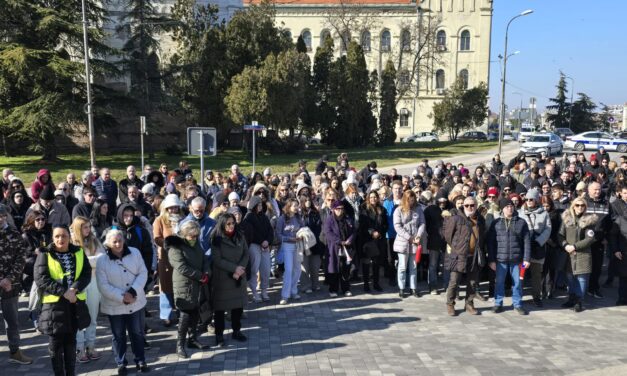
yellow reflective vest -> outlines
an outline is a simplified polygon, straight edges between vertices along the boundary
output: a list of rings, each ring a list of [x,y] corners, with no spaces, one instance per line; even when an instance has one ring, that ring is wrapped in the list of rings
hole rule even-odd
[[[67,273],[64,272],[60,262],[54,258],[49,251],[47,257],[47,262],[49,273],[51,278],[61,284],[63,283],[63,279],[66,277]],[[74,281],[78,280],[82,272],[84,259],[84,252],[82,247],[78,252],[74,253],[76,265],[76,268]],[[61,297],[56,295],[45,293],[42,300],[42,303],[57,303]],[[76,294],[76,297],[80,300],[86,301],[86,292],[84,291]]]

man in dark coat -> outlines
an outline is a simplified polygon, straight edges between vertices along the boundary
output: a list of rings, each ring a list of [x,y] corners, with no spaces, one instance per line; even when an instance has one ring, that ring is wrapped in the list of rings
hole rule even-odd
[[[463,210],[459,210],[456,215],[449,217],[444,221],[443,234],[444,239],[451,249],[446,258],[445,266],[450,272],[450,278],[447,290],[447,312],[451,317],[456,315],[454,306],[458,288],[464,273],[467,277],[466,312],[472,315],[477,315],[478,311],[474,308],[475,289],[477,285],[484,249],[485,219],[478,213],[476,199],[472,197],[464,198]]]
[[[327,155],[323,155],[320,160],[317,161],[315,168],[315,175],[321,175],[326,171],[327,167],[328,159]]]
[[[89,219],[92,211],[93,205],[96,199],[96,194],[93,188],[89,187],[84,187],[82,191],[82,195],[83,197],[82,201],[77,204],[74,208],[72,212],[72,220],[79,216],[85,217]]]
[[[8,218],[9,214],[4,206],[0,205],[0,303],[3,317],[5,321],[6,331],[9,349],[10,351],[9,362],[19,364],[32,364],[32,359],[24,354],[20,350],[20,339],[18,315],[18,299],[21,288],[21,282],[25,261],[24,251],[26,247],[19,231],[8,225]]]
[[[93,187],[94,187],[97,193],[98,198],[101,198],[107,201],[109,210],[109,214],[111,215],[115,214],[116,202],[118,195],[118,189],[117,184],[111,177],[110,170],[107,168],[102,168],[100,171],[100,177],[93,183]]]
[[[153,206],[144,201],[142,194],[137,186],[131,185],[128,189],[127,203],[133,204],[137,211],[141,212],[141,216],[145,217],[152,223],[155,218],[155,214]]]
[[[522,307],[522,285],[520,275],[520,263],[525,270],[530,266],[531,250],[531,241],[530,232],[526,221],[518,216],[513,203],[511,199],[502,198],[499,203],[501,211],[501,217],[492,222],[487,237],[488,257],[490,268],[496,272],[495,291],[495,305],[493,309],[493,313],[499,313],[503,311],[503,302],[505,286],[505,279],[509,271],[512,278],[512,299],[515,310],[522,315],[526,315],[527,311]]]
[[[600,223],[599,227],[600,231],[596,231],[596,235],[597,241],[591,246],[592,258],[592,270],[589,279],[588,294],[598,298],[603,298],[601,291],[600,280],[605,253],[605,246],[602,241],[607,238],[611,225],[611,219],[612,215],[611,208],[607,199],[603,196],[601,183],[591,182],[588,186],[587,209],[586,213],[591,214],[596,214]]]
[[[136,186],[140,191],[144,184],[144,183],[141,179],[137,177],[135,167],[132,165],[128,166],[126,171],[127,177],[119,182],[119,197],[120,203],[124,203],[128,202],[128,188],[131,186]]]
[[[622,185],[618,187],[619,198],[612,205],[613,222],[609,240],[610,253],[615,260],[616,267],[615,270],[619,278],[618,297],[616,304],[618,306],[623,305],[627,305],[627,185]]]
[[[424,211],[427,235],[427,248],[429,252],[429,259],[428,280],[430,293],[433,295],[438,295],[437,283],[438,267],[446,252],[446,242],[443,237],[441,231],[443,223],[442,211],[448,209],[448,199],[440,191],[436,196],[436,203],[428,206]],[[449,276],[446,268],[444,271],[444,285],[448,287]]]

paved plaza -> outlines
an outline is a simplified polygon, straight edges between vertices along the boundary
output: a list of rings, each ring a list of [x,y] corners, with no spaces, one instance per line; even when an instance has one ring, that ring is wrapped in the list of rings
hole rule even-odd
[[[158,321],[158,296],[149,297],[149,306],[153,316],[147,321],[156,330],[147,336],[153,348],[147,351],[147,359],[154,375],[194,375],[225,374],[248,375],[567,375],[579,373],[605,375],[627,375],[627,307],[614,307],[615,289],[606,289],[606,299],[589,298],[586,310],[579,314],[558,307],[565,299],[549,300],[544,309],[530,309],[530,316],[520,316],[510,308],[497,316],[490,311],[490,303],[476,302],[482,314],[474,317],[464,313],[452,318],[446,315],[444,295],[400,299],[394,288],[386,285],[384,294],[363,294],[360,282],[355,284],[353,297],[330,299],[324,290],[305,296],[301,301],[284,306],[278,306],[280,284],[275,282],[270,303],[256,305],[249,302],[243,329],[250,341],[243,344],[231,342],[227,331],[227,348],[203,351],[190,351],[193,355],[188,360],[179,360],[175,354],[175,330],[161,327]],[[47,338],[29,328],[23,331],[23,348],[37,360],[30,366],[19,366],[3,363],[2,375],[51,375],[50,361],[47,355]],[[101,315],[99,319],[98,346],[106,355],[101,359],[87,364],[76,365],[78,373],[88,375],[115,375],[107,319]],[[22,298],[20,316],[24,328],[28,327],[26,301]],[[8,350],[3,331],[0,353],[6,358]],[[214,337],[205,334],[200,338],[206,343],[214,344]],[[458,311],[462,309],[464,302],[457,302]]]

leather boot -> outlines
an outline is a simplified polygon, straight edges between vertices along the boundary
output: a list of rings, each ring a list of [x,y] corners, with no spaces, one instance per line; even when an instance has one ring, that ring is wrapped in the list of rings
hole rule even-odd
[[[178,338],[176,347],[177,351],[177,355],[181,358],[186,359],[188,358],[188,355],[183,344],[183,340],[179,339]]]
[[[473,303],[467,303],[465,307],[465,311],[469,314],[474,315],[478,315],[479,313],[477,309],[475,308]]]
[[[454,305],[450,304],[447,304],[447,313],[448,315],[453,317],[456,316],[456,312],[454,308]]]
[[[187,347],[190,348],[201,350],[204,350],[208,348],[208,346],[201,343],[201,341],[200,343],[196,337],[190,337],[187,342]]]

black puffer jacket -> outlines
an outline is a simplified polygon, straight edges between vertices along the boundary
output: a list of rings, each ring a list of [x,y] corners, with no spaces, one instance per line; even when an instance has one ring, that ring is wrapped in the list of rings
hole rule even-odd
[[[73,287],[79,292],[84,291],[91,281],[91,267],[87,255],[83,253],[83,267],[79,278],[74,281],[69,287],[65,278],[61,284],[51,278],[49,271],[47,258],[49,253],[56,259],[53,243],[38,255],[35,267],[35,281],[42,295],[46,293],[60,296],[59,302],[53,303],[44,303],[38,320],[38,328],[43,334],[47,335],[68,334],[75,333],[79,328],[79,314],[83,314],[87,312],[86,306],[84,301],[78,300],[76,304],[71,303],[62,296],[68,288]],[[76,254],[81,248],[70,244],[68,252]],[[83,317],[80,321],[85,321]]]
[[[428,250],[444,251],[446,248],[446,243],[441,232],[443,225],[442,209],[436,204],[428,206],[424,211],[427,236],[427,246]],[[445,197],[438,194],[436,198]]]
[[[248,203],[248,211],[244,217],[241,224],[247,243],[260,245],[265,241],[272,245],[274,238],[274,230],[267,216],[263,211],[259,214],[255,213],[255,209],[258,204],[261,203],[261,199],[257,196],[252,196]]]
[[[530,261],[531,253],[531,239],[529,229],[526,221],[514,214],[508,227],[506,220],[502,217],[495,220],[491,225],[487,235],[488,257],[488,262],[513,263],[520,263],[523,261]]]

